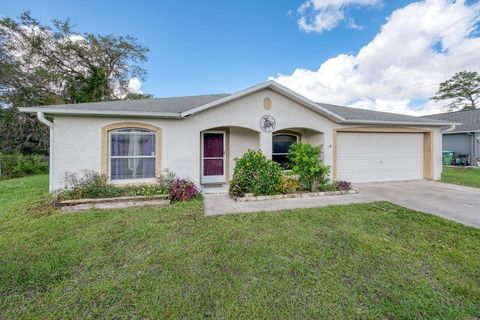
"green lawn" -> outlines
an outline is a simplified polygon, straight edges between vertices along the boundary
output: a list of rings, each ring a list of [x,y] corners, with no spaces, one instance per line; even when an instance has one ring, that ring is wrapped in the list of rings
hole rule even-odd
[[[387,203],[329,207],[270,213],[206,217],[202,216],[202,201],[179,203],[166,208],[148,209],[129,209],[62,214],[49,214],[26,209],[33,203],[47,196],[47,176],[37,176],[0,182],[0,319],[82,319],[87,318],[114,319],[157,318],[177,319],[220,318],[224,319],[283,318],[390,319],[409,318],[472,319],[480,317],[480,230],[468,227],[433,216],[418,213]]]
[[[447,167],[443,167],[443,169],[441,181],[443,182],[462,185],[480,188],[480,169],[470,168],[461,168]]]

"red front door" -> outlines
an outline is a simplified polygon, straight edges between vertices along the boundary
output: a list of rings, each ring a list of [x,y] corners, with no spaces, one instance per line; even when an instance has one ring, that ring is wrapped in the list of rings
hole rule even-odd
[[[202,135],[202,183],[212,183],[225,182],[225,132],[204,132]]]

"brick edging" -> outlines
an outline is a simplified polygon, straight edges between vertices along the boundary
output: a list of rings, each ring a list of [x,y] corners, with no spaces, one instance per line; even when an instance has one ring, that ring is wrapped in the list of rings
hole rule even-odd
[[[243,197],[235,199],[235,201],[243,202],[252,201],[274,200],[277,199],[300,198],[320,197],[325,196],[342,195],[353,194],[357,194],[359,191],[355,187],[350,190],[346,191],[336,191],[314,192],[297,193],[291,194],[283,194],[273,195],[259,196],[255,196],[251,194],[248,194]]]
[[[79,204],[94,203],[116,202],[135,201],[142,201],[162,199],[168,199],[168,195],[155,195],[153,196],[131,196],[121,197],[103,198],[81,199],[65,200],[58,203],[62,206],[70,206]]]

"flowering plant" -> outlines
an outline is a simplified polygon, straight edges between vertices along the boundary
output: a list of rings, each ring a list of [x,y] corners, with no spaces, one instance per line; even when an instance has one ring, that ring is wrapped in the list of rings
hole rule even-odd
[[[352,188],[351,183],[351,182],[339,180],[334,182],[334,185],[337,190],[343,191],[347,191],[351,189]]]
[[[170,193],[170,199],[173,201],[184,201],[192,199],[198,196],[199,192],[195,184],[191,180],[185,179],[177,179],[172,182]]]

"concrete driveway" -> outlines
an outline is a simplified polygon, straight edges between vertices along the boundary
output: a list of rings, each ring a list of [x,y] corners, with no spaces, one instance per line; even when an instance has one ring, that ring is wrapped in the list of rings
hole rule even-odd
[[[318,207],[322,206],[380,201],[388,201],[407,208],[436,215],[468,225],[480,228],[480,188],[473,188],[429,181],[413,181],[411,182],[402,182],[362,184],[357,185],[360,192],[352,195],[319,197],[315,198],[299,198],[244,202],[236,202],[225,195],[205,194],[205,215],[213,215],[235,213],[284,210],[288,209]]]
[[[480,228],[480,188],[475,188],[437,182],[425,181],[417,181],[415,182],[405,182],[378,184],[371,184],[359,185],[361,192],[369,194],[375,199],[388,201],[407,208],[436,215],[468,225]]]

